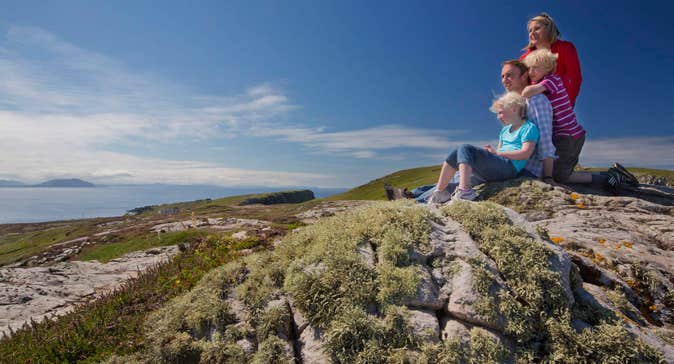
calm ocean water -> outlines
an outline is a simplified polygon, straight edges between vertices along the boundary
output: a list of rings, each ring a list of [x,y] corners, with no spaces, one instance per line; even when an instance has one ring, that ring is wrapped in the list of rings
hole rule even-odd
[[[275,191],[280,189],[250,188],[230,188],[210,186],[141,185],[143,186],[117,186],[86,188],[0,188],[0,223],[37,222],[123,215],[126,211],[140,206],[189,201],[209,198],[214,199],[228,196]],[[308,188],[313,191],[317,198],[324,197],[344,191],[346,189],[326,189]]]

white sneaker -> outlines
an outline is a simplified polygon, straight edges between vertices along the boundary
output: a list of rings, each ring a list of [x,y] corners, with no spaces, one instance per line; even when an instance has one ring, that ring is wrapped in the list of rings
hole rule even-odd
[[[441,204],[450,200],[452,195],[447,191],[445,190],[435,190],[432,194],[428,200],[428,204]]]
[[[457,187],[453,194],[452,193],[451,199],[452,201],[463,200],[473,201],[477,198],[477,194],[474,189],[471,188],[467,190],[463,190]]]

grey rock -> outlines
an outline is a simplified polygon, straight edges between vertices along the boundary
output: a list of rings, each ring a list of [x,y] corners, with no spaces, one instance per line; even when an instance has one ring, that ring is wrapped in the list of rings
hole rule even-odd
[[[302,361],[306,363],[327,364],[330,363],[329,356],[325,353],[323,344],[324,334],[321,330],[308,325],[299,338]]]
[[[438,320],[435,311],[420,309],[408,309],[409,314],[408,319],[413,329],[415,336],[423,342],[438,342],[440,339],[440,329]]]

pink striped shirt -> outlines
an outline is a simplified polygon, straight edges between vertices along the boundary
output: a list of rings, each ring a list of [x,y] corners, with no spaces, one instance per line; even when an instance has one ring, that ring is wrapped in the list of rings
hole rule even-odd
[[[567,92],[561,78],[556,74],[552,72],[542,78],[539,83],[546,88],[545,94],[550,102],[553,110],[553,136],[570,136],[576,139],[584,135],[585,131],[578,122]]]

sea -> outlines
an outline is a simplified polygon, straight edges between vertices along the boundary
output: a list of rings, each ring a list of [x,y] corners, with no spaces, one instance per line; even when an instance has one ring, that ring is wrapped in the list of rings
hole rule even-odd
[[[121,216],[131,209],[142,206],[191,201],[208,198],[213,199],[237,195],[299,189],[306,188],[230,187],[226,187],[195,185],[156,185],[102,186],[85,188],[71,187],[66,188],[52,187],[47,188],[39,187],[8,187],[0,188],[0,224],[17,223],[26,223],[101,217]],[[314,192],[316,198],[326,197],[346,191],[346,188],[318,188],[306,187]]]

